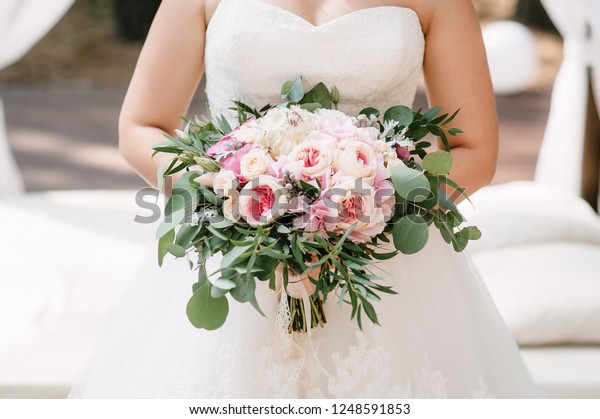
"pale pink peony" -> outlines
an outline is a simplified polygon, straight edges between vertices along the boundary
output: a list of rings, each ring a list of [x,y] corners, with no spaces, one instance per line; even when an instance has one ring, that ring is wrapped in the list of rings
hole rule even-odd
[[[239,211],[241,215],[250,225],[255,226],[268,224],[281,216],[286,212],[288,204],[287,190],[283,187],[278,179],[269,175],[260,175],[245,186],[240,193],[239,204]]]
[[[375,128],[371,127],[365,128],[360,128],[355,125],[353,118],[337,110],[320,109],[315,112],[318,117],[318,130],[335,138],[340,141],[347,139],[351,139],[364,142],[373,145],[378,138],[380,132]]]

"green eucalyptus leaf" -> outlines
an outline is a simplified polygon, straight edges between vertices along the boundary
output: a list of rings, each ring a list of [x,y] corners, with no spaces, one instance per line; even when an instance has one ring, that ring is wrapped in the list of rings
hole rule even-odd
[[[242,259],[241,258],[242,255],[247,252],[255,246],[253,245],[248,245],[246,246],[238,246],[234,247],[228,252],[224,254],[221,263],[221,267],[224,268],[231,267],[235,265],[246,258]]]
[[[322,83],[317,83],[310,91],[306,93],[302,99],[303,103],[317,103],[321,104],[323,108],[329,109],[333,109],[333,103],[330,92],[326,86]]]
[[[183,225],[177,233],[177,236],[174,243],[184,248],[188,248],[191,244],[193,240],[203,227],[200,225]]]
[[[290,90],[289,95],[289,100],[292,102],[297,102],[295,103],[302,101],[305,96],[304,89],[302,82],[302,78],[298,77],[293,83]]]
[[[409,126],[413,121],[414,116],[414,112],[408,107],[401,105],[392,107],[387,110],[384,115],[384,122],[391,121],[396,121],[399,125],[404,126]]]
[[[314,111],[323,107],[320,103],[304,103],[300,105],[300,107],[310,112],[314,112]]]
[[[175,236],[175,232],[172,228],[159,238],[158,245],[158,260],[159,266],[162,266],[165,257],[168,252],[167,245],[173,243]]]
[[[475,226],[468,226],[470,227],[466,227],[466,229],[469,233],[469,240],[478,240],[481,238],[482,234],[482,232]]]
[[[237,284],[233,281],[228,279],[220,278],[216,278],[211,280],[210,281],[214,287],[224,290],[230,290],[235,288]]]
[[[178,258],[180,258],[185,257],[186,253],[186,249],[176,244],[172,243],[165,243],[164,247],[167,251],[169,253]]]
[[[236,286],[230,292],[233,298],[237,301],[241,303],[250,302],[255,295],[256,285],[256,281],[253,277],[249,278],[245,275],[237,275],[235,278],[235,282]]]
[[[418,203],[427,199],[431,191],[430,184],[425,175],[421,172],[406,166],[398,166],[391,169],[392,174],[391,178],[396,191],[401,198],[407,199]]]
[[[455,240],[451,243],[453,243],[454,250],[457,252],[463,252],[466,247],[468,243],[470,234],[469,230],[465,229],[462,230],[455,234]]]
[[[191,323],[197,328],[209,330],[215,330],[221,327],[226,320],[229,310],[229,305],[226,297],[212,298],[211,293],[211,284],[206,284],[201,286],[194,292],[187,305],[186,312]]]
[[[266,317],[266,316],[263,311],[262,311],[256,298],[256,295],[253,295],[253,296],[250,301],[249,301],[254,308],[255,308],[258,313],[264,317]]]
[[[286,81],[283,85],[281,91],[281,99],[286,100],[284,99],[289,99],[289,96],[291,92],[293,84],[293,81]]]
[[[429,238],[429,231],[428,224],[422,216],[415,214],[411,214],[404,217],[394,225],[393,233],[394,244],[397,250],[398,250],[404,254],[413,254],[418,252],[424,248]]]
[[[439,150],[432,153],[427,154],[423,161],[423,169],[429,173],[436,176],[449,174],[452,168],[453,161],[450,153],[443,150]]]
[[[228,292],[228,290],[221,289],[215,286],[212,286],[210,290],[210,294],[213,299],[217,299],[225,296]]]

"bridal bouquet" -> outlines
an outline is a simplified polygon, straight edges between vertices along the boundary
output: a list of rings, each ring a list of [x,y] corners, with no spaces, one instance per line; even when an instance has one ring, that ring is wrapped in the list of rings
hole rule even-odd
[[[271,289],[285,293],[291,316],[289,332],[301,332],[327,323],[322,303],[333,296],[342,304],[349,303],[360,328],[365,315],[372,323],[379,323],[373,303],[380,300],[380,293],[395,294],[393,290],[369,270],[375,260],[386,260],[401,252],[407,254],[417,253],[426,245],[431,224],[439,229],[445,241],[461,252],[469,241],[481,237],[477,227],[460,228],[463,218],[446,191],[448,187],[464,194],[463,190],[447,177],[453,165],[450,153],[444,150],[427,153],[426,134],[438,135],[449,151],[447,136],[461,133],[457,128],[446,128],[456,115],[440,114],[439,107],[423,113],[396,105],[382,113],[372,108],[364,109],[359,115],[350,116],[336,110],[340,94],[321,83],[306,93],[300,79],[284,84],[281,94],[283,104],[255,109],[241,102],[234,102],[240,125],[233,130],[222,115],[213,121],[187,120],[187,127],[154,148],[155,153],[172,153],[175,158],[159,171],[160,178],[184,171],[175,184],[165,210],[165,220],[158,229],[160,265],[167,253],[182,258],[194,254],[198,261],[198,279],[187,307],[188,317],[195,327],[213,330],[223,325],[228,315],[230,299],[251,304],[262,314],[255,295],[257,281],[267,281]],[[223,254],[219,270],[208,275],[205,264],[209,257],[219,253]]]

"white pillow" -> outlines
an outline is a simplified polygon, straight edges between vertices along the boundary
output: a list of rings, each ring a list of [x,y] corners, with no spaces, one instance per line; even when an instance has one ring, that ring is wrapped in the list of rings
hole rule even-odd
[[[509,328],[520,345],[548,345],[568,343],[600,343],[600,246],[564,242],[515,246],[479,252],[473,256],[475,263],[479,269],[489,290]]]
[[[469,223],[478,226],[484,234],[480,240],[469,243],[469,251],[474,252],[495,249],[499,247],[532,243],[542,243],[550,241],[566,241],[600,244],[600,217],[579,197],[532,182],[521,181],[485,187],[471,197],[472,205],[465,200],[459,206]]]

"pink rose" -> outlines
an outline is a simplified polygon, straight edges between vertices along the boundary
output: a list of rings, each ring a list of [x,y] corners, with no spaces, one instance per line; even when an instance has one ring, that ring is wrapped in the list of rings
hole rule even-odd
[[[308,215],[308,222],[305,227],[307,231],[322,235],[327,231],[334,231],[336,225],[338,213],[333,203],[325,201],[322,197],[310,207],[310,211]]]
[[[386,223],[390,220],[393,215],[395,204],[395,189],[392,183],[388,180],[384,180],[376,184],[375,189],[375,203],[376,207],[381,209]]]
[[[222,169],[229,170],[235,173],[237,177],[241,180],[246,181],[245,179],[241,179],[241,160],[252,148],[252,144],[246,144],[240,149],[236,151],[232,154],[223,159],[221,162]]]
[[[304,178],[315,178],[323,176],[326,172],[330,171],[333,160],[333,156],[335,149],[336,142],[331,136],[320,133],[313,133],[304,141],[295,147],[289,155],[290,160],[302,163],[300,171]]]
[[[221,157],[233,152],[241,148],[242,144],[230,135],[227,135],[220,140],[214,144],[206,151],[206,156],[214,158],[219,161]]]
[[[332,188],[326,192],[326,199],[328,199],[336,205],[337,217],[337,222],[334,229],[335,233],[342,234],[355,224],[355,226],[349,236],[350,240],[357,242],[364,242],[368,241],[373,237],[383,232],[386,224],[384,210],[381,205],[378,205],[376,192],[374,188],[364,180],[346,176],[340,176],[335,179],[336,181]],[[387,189],[387,185],[381,185],[382,193]],[[385,200],[387,207],[392,201],[386,198]],[[386,212],[390,209],[386,207]]]
[[[288,205],[287,189],[284,188],[279,180],[269,175],[260,175],[245,186],[240,193],[239,202],[239,213],[250,225],[255,226],[269,224],[284,214]]]

